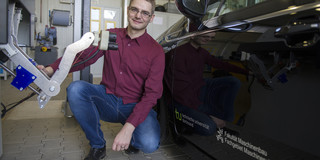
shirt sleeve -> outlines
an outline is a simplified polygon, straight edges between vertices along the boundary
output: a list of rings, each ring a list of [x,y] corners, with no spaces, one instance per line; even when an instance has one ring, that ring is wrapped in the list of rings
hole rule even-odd
[[[152,108],[152,107],[156,105],[157,101],[162,95],[163,88],[162,83],[164,71],[165,63],[165,56],[163,51],[161,47],[159,50],[160,53],[153,59],[144,87],[144,92],[141,98],[141,99],[136,105],[133,110],[133,111],[128,118],[127,121],[136,127],[145,120]]]
[[[71,68],[69,72],[72,72],[84,69],[86,67],[94,63],[102,56],[103,56],[103,51],[98,50],[98,47],[92,46],[90,46],[90,47],[79,53],[77,55],[75,58],[74,62],[73,62],[74,64],[81,63],[81,64]],[[58,69],[59,69],[59,65],[61,61],[62,57],[61,57],[58,59],[53,63],[48,66],[51,66],[53,68],[54,72]]]

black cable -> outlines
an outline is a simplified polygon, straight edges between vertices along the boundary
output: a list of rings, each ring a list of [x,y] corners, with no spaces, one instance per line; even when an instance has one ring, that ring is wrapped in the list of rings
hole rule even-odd
[[[82,59],[84,59],[88,58],[94,49],[98,48],[96,47],[94,47],[87,56]]]
[[[3,107],[1,117],[2,118],[4,117],[6,113],[20,104],[34,96],[36,93],[34,92],[33,91],[30,95],[17,102],[9,104],[12,105],[10,104],[15,104],[15,105],[9,108],[6,108],[10,105],[6,106],[1,102],[1,106]]]
[[[75,64],[70,68],[78,66],[88,61],[97,55],[100,50],[98,48],[95,53],[87,59],[86,59]],[[92,49],[88,55],[90,55],[91,54],[93,50]]]
[[[12,103],[7,105],[7,107],[13,105],[17,104],[19,102],[14,102]]]
[[[2,119],[7,111],[6,108],[6,107],[1,101],[1,106],[3,107],[1,117]]]

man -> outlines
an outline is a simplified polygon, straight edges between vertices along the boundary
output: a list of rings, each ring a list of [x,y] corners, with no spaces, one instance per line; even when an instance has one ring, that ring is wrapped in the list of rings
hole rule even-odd
[[[117,43],[120,48],[116,51],[99,51],[97,56],[81,65],[72,68],[70,72],[82,69],[86,66],[93,64],[99,57],[104,56],[103,77],[100,85],[96,85],[81,81],[72,82],[67,89],[68,100],[71,110],[85,133],[91,147],[90,152],[85,159],[90,160],[103,159],[106,155],[106,142],[100,127],[100,120],[111,122],[123,123],[123,127],[115,137],[112,147],[114,151],[126,150],[136,148],[146,153],[150,153],[158,149],[160,140],[160,128],[156,117],[156,113],[152,108],[156,103],[162,94],[162,82],[165,62],[164,53],[162,48],[146,31],[146,27],[154,18],[155,0],[131,0],[128,9],[128,27],[119,29],[110,29],[109,31],[117,34]],[[52,75],[58,68],[59,60],[44,69],[48,75]],[[79,59],[84,59],[96,48],[92,46],[83,52]]]
[[[215,37],[216,33],[212,32],[200,36],[192,37],[189,42],[178,47],[166,53],[166,68],[164,80],[167,87],[172,96],[174,109],[173,111],[182,124],[193,131],[203,135],[211,135],[215,132],[217,128],[222,128],[226,125],[226,121],[232,121],[234,117],[233,109],[233,105],[237,92],[240,87],[240,81],[233,76],[229,76],[217,78],[203,78],[203,71],[206,64],[216,68],[247,75],[248,71],[223,61],[213,56],[207,51],[200,47],[206,44]]]

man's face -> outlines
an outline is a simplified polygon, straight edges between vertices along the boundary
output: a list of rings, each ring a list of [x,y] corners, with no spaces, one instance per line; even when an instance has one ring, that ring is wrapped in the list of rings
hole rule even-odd
[[[149,23],[153,20],[154,16],[152,12],[152,4],[148,2],[145,0],[133,0],[128,8],[128,17],[129,27],[130,27],[135,30],[143,30],[147,27],[148,23]]]
[[[209,33],[195,37],[194,36],[193,41],[199,45],[203,45],[208,44],[209,41],[213,40],[216,34],[215,32],[210,32],[212,33]]]

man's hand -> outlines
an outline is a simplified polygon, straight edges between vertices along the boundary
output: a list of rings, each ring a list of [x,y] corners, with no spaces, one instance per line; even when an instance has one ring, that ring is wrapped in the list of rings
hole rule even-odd
[[[132,124],[128,123],[125,123],[125,124],[115,138],[113,143],[112,148],[115,151],[125,150],[129,147],[133,132],[135,129],[135,128]]]
[[[50,77],[53,75],[54,71],[52,67],[48,66],[49,67],[45,67],[42,65],[37,65],[37,68],[43,71],[44,72]]]

